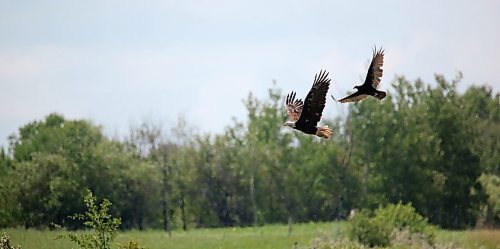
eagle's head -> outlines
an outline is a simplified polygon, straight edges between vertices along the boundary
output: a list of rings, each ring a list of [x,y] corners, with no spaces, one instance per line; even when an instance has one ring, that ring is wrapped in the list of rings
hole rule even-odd
[[[282,125],[287,126],[293,128],[295,128],[295,122],[291,121],[288,121],[286,122]]]

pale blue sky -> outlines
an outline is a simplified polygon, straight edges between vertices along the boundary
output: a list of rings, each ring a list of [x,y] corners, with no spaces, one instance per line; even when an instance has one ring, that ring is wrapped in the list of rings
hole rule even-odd
[[[309,90],[314,74],[322,68],[330,71],[333,82],[330,93],[339,96],[346,94],[365,72],[373,45],[383,46],[386,51],[384,70],[381,89],[388,89],[396,74],[431,81],[435,72],[452,79],[460,69],[464,75],[463,87],[472,84],[490,84],[496,91],[500,90],[500,67],[497,61],[500,56],[500,1],[265,1],[133,1],[129,0],[43,1],[14,1],[0,0],[0,145],[6,145],[6,137],[28,122],[41,119],[51,112],[58,112],[69,118],[85,118],[104,126],[107,135],[124,135],[131,126],[145,119],[172,124],[180,114],[202,132],[219,132],[231,123],[232,116],[244,121],[246,113],[242,101],[251,91],[260,97],[264,97],[274,78],[284,91],[296,90],[301,97]],[[342,109],[329,101],[325,115],[334,116]]]

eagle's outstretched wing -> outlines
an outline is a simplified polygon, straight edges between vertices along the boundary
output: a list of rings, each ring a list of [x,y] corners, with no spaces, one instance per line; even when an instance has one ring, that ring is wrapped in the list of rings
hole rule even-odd
[[[310,122],[316,125],[320,121],[324,107],[325,107],[326,97],[329,87],[331,81],[328,77],[328,73],[324,70],[315,75],[315,79],[312,87],[305,99],[303,109],[299,119],[296,123],[301,123]]]
[[[338,102],[342,103],[351,102],[356,102],[364,99],[368,97],[369,96],[365,94],[358,91],[350,95],[339,100]]]
[[[285,105],[286,104],[287,113],[291,119],[292,121],[296,122],[300,117],[303,107],[303,103],[302,99],[295,99],[296,93],[292,91],[289,95],[287,93]]]
[[[380,84],[381,78],[383,74],[383,70],[381,67],[383,66],[384,60],[384,51],[381,47],[377,52],[377,50],[376,46],[373,50],[373,55],[372,60],[367,73],[364,84],[362,85],[370,85],[374,88],[377,89],[379,84]]]

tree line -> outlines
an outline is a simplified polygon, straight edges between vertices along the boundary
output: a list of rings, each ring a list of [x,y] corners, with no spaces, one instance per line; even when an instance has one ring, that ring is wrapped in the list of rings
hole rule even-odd
[[[122,219],[121,228],[154,228],[167,230],[200,227],[243,226],[273,223],[344,220],[352,209],[374,208],[389,203],[410,203],[431,222],[445,228],[463,228],[478,225],[500,225],[500,151],[500,96],[487,86],[471,86],[463,94],[456,90],[461,77],[452,80],[436,75],[434,84],[426,84],[420,80],[410,81],[401,76],[396,78],[386,99],[380,102],[369,99],[349,106],[347,115],[326,121],[334,130],[333,140],[320,139],[282,128],[286,115],[283,105],[284,93],[275,87],[270,88],[266,98],[259,99],[250,94],[244,102],[248,119],[244,122],[236,120],[220,134],[199,134],[182,119],[175,127],[167,128],[149,121],[132,128],[125,139],[114,139],[104,136],[101,128],[85,120],[69,120],[58,114],[50,114],[40,121],[34,121],[19,128],[18,132],[9,137],[9,147],[0,149],[0,226],[18,226],[44,228],[57,224],[74,230],[83,225],[67,217],[84,211],[81,197],[88,190],[112,202],[111,214]]]

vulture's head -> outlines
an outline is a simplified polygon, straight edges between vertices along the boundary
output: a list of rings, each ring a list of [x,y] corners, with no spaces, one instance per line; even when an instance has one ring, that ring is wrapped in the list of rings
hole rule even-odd
[[[288,121],[286,122],[282,125],[287,126],[293,128],[295,128],[295,122],[291,121]]]

